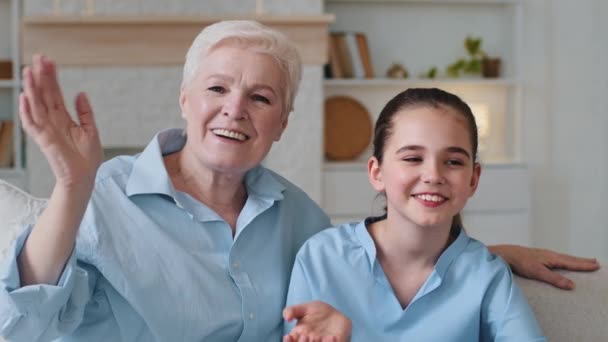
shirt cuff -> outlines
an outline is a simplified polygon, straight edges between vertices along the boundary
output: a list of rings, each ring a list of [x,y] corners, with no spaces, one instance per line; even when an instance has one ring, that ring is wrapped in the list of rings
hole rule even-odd
[[[72,252],[56,285],[38,284],[25,286],[21,286],[17,259],[33,227],[29,226],[18,237],[10,248],[6,257],[0,268],[0,335],[10,336],[14,333],[18,336],[27,331],[39,331],[54,320],[63,321],[71,321],[77,312],[83,310],[89,296],[88,276],[86,271],[76,265],[76,251]]]

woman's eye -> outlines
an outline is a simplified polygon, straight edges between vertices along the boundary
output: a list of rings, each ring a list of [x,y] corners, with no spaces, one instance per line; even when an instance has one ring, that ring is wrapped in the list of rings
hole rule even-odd
[[[213,87],[209,87],[208,90],[222,94],[226,92],[225,88],[224,88],[220,86],[211,86]]]
[[[401,159],[404,160],[402,161],[413,163],[417,162],[421,162],[422,160],[422,158],[420,157],[406,157]]]
[[[270,100],[266,97],[258,94],[254,94],[253,97],[253,98],[255,101],[259,101],[266,104],[270,104]]]

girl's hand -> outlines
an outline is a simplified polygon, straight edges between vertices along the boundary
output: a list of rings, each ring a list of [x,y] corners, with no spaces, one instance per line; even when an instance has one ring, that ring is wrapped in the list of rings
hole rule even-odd
[[[102,160],[103,154],[99,136],[89,101],[84,93],[78,94],[75,101],[78,122],[73,121],[64,104],[62,92],[58,83],[55,64],[48,57],[37,55],[33,57],[32,66],[25,67],[23,71],[24,90],[19,99],[20,117],[24,130],[38,145],[49,163],[56,180],[56,186],[60,186],[66,189],[92,189],[96,172]]]
[[[321,301],[315,301],[292,306],[286,308],[283,312],[283,316],[286,321],[297,320],[296,326],[292,329],[290,333],[284,336],[283,342],[345,342],[350,341],[352,326],[351,320],[331,306]]]

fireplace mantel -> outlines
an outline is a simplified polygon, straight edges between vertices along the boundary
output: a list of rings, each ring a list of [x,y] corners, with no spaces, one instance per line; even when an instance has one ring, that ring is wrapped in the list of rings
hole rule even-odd
[[[256,16],[240,17],[212,16],[208,17],[194,16],[69,16],[25,17],[23,21],[23,63],[30,63],[32,54],[41,53],[51,56],[59,65],[78,66],[128,66],[179,65],[183,64],[186,52],[192,41],[202,28],[212,23],[223,20],[240,19],[256,20],[285,33],[297,46],[305,64],[321,65],[327,62],[328,26],[334,19],[334,15],[319,15],[317,16]]]

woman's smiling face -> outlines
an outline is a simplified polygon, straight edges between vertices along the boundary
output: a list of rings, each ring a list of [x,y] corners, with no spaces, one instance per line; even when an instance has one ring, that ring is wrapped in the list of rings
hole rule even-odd
[[[283,101],[284,78],[278,64],[271,56],[251,51],[237,45],[221,45],[211,50],[206,56],[202,57],[201,66],[195,78],[181,89],[180,106],[187,125],[187,144],[185,148],[195,155],[196,159],[211,170],[233,173],[244,173],[259,164],[268,153],[274,141],[278,141],[287,125],[287,115]]]

